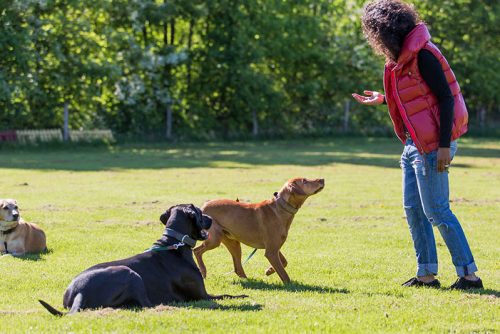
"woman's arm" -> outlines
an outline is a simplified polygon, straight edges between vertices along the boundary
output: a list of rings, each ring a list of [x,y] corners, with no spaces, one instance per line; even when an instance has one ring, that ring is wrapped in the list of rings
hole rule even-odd
[[[451,136],[454,112],[454,99],[450,89],[441,65],[439,61],[430,51],[423,49],[418,54],[418,67],[423,78],[431,90],[438,99],[440,112],[440,126],[439,147],[450,147]]]
[[[418,67],[423,78],[428,85],[432,92],[437,97],[439,104],[440,116],[439,139],[439,147],[437,155],[438,163],[438,172],[443,172],[448,168],[451,162],[450,151],[450,145],[454,114],[454,99],[450,89],[441,65],[439,61],[430,51],[423,49],[418,54]]]

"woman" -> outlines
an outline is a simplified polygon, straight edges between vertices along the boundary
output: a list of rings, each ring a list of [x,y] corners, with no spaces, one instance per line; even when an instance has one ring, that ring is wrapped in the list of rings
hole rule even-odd
[[[406,216],[416,253],[417,265],[417,274],[402,286],[440,287],[440,283],[436,278],[438,271],[437,253],[432,226],[437,226],[450,252],[459,278],[450,288],[455,289],[484,288],[481,279],[475,275],[477,268],[466,238],[459,222],[449,207],[448,169],[457,149],[457,139],[467,131],[468,114],[458,83],[446,60],[436,46],[430,42],[430,37],[427,27],[419,19],[417,12],[409,5],[398,0],[380,0],[368,4],[365,8],[362,20],[363,31],[373,49],[386,58],[384,77],[384,85],[385,95],[374,91],[364,91],[364,96],[353,94],[354,98],[363,105],[372,105],[387,104],[396,134],[405,145],[401,160],[403,176],[403,199]]]

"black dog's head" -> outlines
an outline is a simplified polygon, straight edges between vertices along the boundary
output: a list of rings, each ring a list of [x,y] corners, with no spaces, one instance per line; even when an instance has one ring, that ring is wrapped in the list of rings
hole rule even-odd
[[[204,215],[201,210],[192,204],[180,204],[170,208],[160,216],[160,220],[166,227],[174,230],[180,233],[187,235],[196,240],[206,240],[208,237],[208,230],[212,223],[212,218],[207,215]]]

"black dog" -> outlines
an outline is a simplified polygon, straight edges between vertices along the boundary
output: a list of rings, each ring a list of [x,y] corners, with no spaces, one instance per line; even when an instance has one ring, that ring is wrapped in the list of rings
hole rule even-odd
[[[196,240],[203,240],[207,239],[212,220],[209,216],[203,215],[200,209],[191,204],[171,207],[160,217],[161,222],[166,225],[165,231],[160,239],[149,249],[145,252],[126,259],[99,264],[92,267],[79,274],[70,284],[64,295],[63,303],[64,307],[70,309],[68,315],[83,309],[90,309],[102,307],[111,307],[115,308],[135,306],[148,307],[175,302],[229,298],[242,298],[247,296],[232,296],[228,295],[212,296],[206,292],[203,279],[194,261],[191,247],[195,246]],[[65,315],[40,299],[39,302],[51,313],[55,315]]]

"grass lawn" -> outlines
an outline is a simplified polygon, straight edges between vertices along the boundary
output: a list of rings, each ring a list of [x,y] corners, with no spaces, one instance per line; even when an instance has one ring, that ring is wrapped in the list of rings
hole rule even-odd
[[[17,198],[24,218],[43,227],[48,237],[49,252],[38,256],[0,258],[0,333],[124,332],[175,333],[179,332],[242,333],[369,332],[496,332],[500,330],[500,139],[463,139],[451,170],[451,204],[466,233],[486,287],[485,291],[468,293],[446,290],[457,279],[448,251],[436,229],[442,290],[404,288],[399,285],[416,273],[414,253],[401,202],[399,157],[402,147],[395,139],[364,139],[335,138],[330,139],[276,142],[119,145],[110,148],[0,149],[0,198]],[[61,309],[63,292],[74,276],[93,264],[134,255],[149,247],[164,231],[158,217],[169,206],[181,203],[193,203],[200,206],[206,200],[217,198],[238,198],[244,201],[258,201],[269,198],[292,176],[325,177],[326,185],[324,191],[310,198],[295,218],[283,251],[289,262],[287,270],[294,283],[284,287],[276,274],[267,278],[263,271],[269,266],[261,250],[244,266],[249,279],[243,280],[230,273],[233,265],[229,253],[222,247],[205,254],[208,276],[205,283],[210,294],[248,294],[248,299],[180,304],[142,310],[100,310],[84,312],[71,317],[55,318],[37,303],[39,297]],[[252,250],[245,246],[243,252],[245,258]]]

